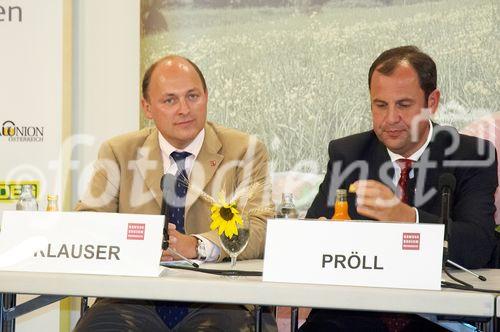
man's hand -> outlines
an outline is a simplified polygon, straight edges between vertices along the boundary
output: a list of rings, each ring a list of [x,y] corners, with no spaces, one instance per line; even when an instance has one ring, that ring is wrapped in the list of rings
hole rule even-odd
[[[357,212],[360,214],[376,220],[385,221],[391,221],[416,222],[416,214],[415,209],[400,201],[400,199],[394,194],[390,188],[379,182],[374,180],[359,180],[351,185],[350,191],[355,191],[357,197],[356,201],[357,205]]]
[[[175,250],[187,258],[191,259],[197,257],[196,246],[197,248],[197,238],[193,236],[180,233],[176,229],[176,225],[169,223],[168,226],[169,243],[169,247]],[[161,261],[165,261],[180,260],[180,257],[165,250],[162,253]]]

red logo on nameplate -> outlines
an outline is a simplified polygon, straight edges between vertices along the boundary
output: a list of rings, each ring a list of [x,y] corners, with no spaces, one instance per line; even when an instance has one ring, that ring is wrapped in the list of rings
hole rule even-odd
[[[145,230],[145,224],[137,223],[129,223],[128,226],[127,236],[127,240],[144,240]]]
[[[402,245],[402,249],[405,250],[419,250],[420,248],[420,233],[403,233]]]

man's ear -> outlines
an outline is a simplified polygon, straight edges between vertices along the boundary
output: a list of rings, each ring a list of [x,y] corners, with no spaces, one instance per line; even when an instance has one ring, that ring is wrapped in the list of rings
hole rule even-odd
[[[428,108],[431,113],[431,115],[433,115],[437,112],[439,104],[440,97],[440,93],[439,89],[436,89],[429,95],[428,100]]]
[[[153,118],[152,113],[150,109],[150,104],[144,97],[142,98],[141,99],[141,106],[145,116],[147,119],[151,119]]]

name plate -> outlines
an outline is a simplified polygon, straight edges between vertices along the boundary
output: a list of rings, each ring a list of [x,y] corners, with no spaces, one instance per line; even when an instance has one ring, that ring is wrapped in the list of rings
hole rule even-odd
[[[422,289],[440,290],[444,229],[444,225],[432,224],[387,223],[362,221],[354,222],[336,222],[312,220],[278,220],[268,220],[263,275],[263,281],[276,282],[322,284],[379,287]]]
[[[0,270],[12,271],[95,274],[134,276],[158,276],[160,271],[161,246],[163,231],[164,217],[160,215],[126,214],[86,212],[48,212],[4,211],[2,221],[2,229],[0,233]]]

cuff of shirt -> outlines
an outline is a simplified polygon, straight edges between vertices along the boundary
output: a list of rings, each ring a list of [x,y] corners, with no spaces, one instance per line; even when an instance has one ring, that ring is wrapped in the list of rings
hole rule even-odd
[[[417,208],[414,208],[416,214],[415,217],[415,223],[419,223],[419,213]]]
[[[220,253],[220,249],[216,244],[202,236],[197,234],[191,234],[203,242],[206,252],[207,256],[205,260],[205,262],[213,262],[218,260]]]

